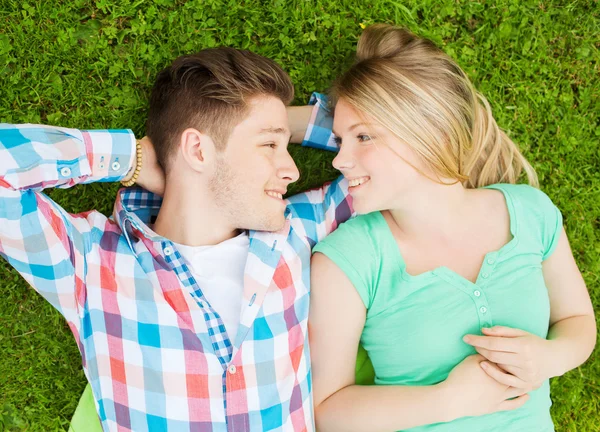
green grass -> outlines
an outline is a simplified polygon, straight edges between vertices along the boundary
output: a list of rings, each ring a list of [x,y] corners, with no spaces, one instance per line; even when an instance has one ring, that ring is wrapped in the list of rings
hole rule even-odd
[[[196,0],[42,1],[0,0],[0,121],[44,123],[83,128],[131,128],[139,135],[143,134],[148,91],[157,72],[177,56],[220,44],[248,48],[275,59],[289,72],[297,87],[296,103],[303,103],[312,89],[325,90],[351,58],[362,23],[389,22],[406,25],[419,34],[432,38],[455,57],[491,102],[498,122],[522,147],[540,175],[541,185],[563,212],[572,247],[597,309],[600,305],[600,158],[598,144],[600,137],[600,6],[598,1],[485,1],[473,2],[450,0],[372,1]],[[77,348],[63,319],[2,261],[0,272],[0,430],[52,431],[65,429],[85,384]],[[584,366],[552,382],[553,416],[558,431],[600,431],[600,358],[597,351]],[[110,214],[117,187],[95,184],[68,191],[51,191],[51,196],[67,209],[76,212],[94,208]],[[296,192],[336,176],[330,165],[331,154],[294,147],[293,152],[303,175],[292,191]]]

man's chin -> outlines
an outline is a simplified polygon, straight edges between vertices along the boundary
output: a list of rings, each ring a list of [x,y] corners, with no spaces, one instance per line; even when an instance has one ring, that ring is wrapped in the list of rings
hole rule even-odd
[[[248,224],[249,226],[245,229],[256,231],[275,232],[281,230],[285,225],[285,217],[283,213],[277,215],[271,215],[261,221],[255,221],[254,223]]]

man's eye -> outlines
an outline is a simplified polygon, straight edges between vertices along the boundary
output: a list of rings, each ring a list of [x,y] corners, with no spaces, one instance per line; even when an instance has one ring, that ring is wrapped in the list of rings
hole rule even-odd
[[[373,138],[369,135],[365,134],[359,134],[357,137],[357,139],[361,142],[369,141]]]
[[[276,143],[266,143],[262,146],[267,147],[269,147],[273,149],[274,149],[278,146],[277,145]]]

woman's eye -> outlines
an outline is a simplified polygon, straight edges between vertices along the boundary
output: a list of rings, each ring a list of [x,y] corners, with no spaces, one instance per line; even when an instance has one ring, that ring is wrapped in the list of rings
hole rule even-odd
[[[369,141],[373,138],[369,135],[365,134],[361,134],[357,136],[357,139],[361,142]]]
[[[338,148],[339,146],[340,148],[342,141],[343,140],[339,137],[335,136],[334,138],[334,142]]]
[[[268,143],[264,144],[265,147],[269,147],[273,149],[274,149],[278,146],[274,143]]]

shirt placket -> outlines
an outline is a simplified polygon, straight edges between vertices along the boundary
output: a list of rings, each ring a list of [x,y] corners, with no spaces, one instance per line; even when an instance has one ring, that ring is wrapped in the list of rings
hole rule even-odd
[[[223,405],[226,422],[228,421],[227,408],[227,378],[228,374],[235,375],[236,369],[235,365],[228,366],[231,360],[233,348],[231,341],[227,333],[225,325],[217,311],[213,309],[192,274],[184,258],[171,241],[162,241],[160,244],[165,260],[176,274],[182,283],[198,304],[202,311],[212,345],[213,351],[217,357],[223,369],[222,379]]]

